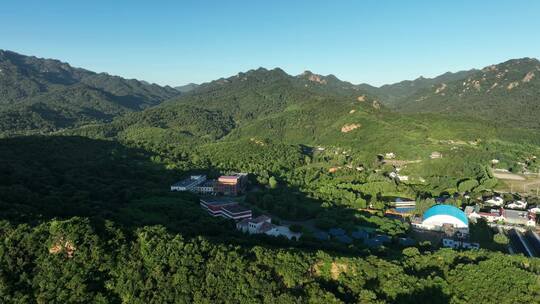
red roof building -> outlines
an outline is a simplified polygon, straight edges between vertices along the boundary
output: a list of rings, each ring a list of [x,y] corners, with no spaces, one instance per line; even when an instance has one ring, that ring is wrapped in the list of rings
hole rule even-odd
[[[219,177],[215,186],[215,192],[221,194],[226,195],[230,195],[235,196],[245,191],[247,180],[247,173],[239,173],[232,175]]]

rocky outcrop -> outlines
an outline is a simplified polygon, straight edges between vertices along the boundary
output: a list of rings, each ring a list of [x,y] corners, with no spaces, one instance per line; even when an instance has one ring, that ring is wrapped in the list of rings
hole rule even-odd
[[[361,125],[357,123],[353,123],[355,124],[347,124],[343,126],[342,125],[341,132],[343,133],[347,133],[352,131],[356,129],[361,127]]]

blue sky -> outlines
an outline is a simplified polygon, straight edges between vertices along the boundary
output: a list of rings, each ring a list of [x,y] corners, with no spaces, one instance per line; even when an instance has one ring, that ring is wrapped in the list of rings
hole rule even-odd
[[[0,48],[40,57],[60,59],[78,67],[162,84],[179,85],[191,82],[200,83],[262,66],[268,68],[280,67],[290,74],[298,74],[305,70],[323,74],[333,74],[342,79],[356,83],[384,84],[422,76],[430,77],[446,72],[480,67],[518,57],[540,57],[540,1],[529,0],[497,1],[427,1],[370,0],[360,1],[227,0],[217,1],[28,1],[3,1],[0,7]]]

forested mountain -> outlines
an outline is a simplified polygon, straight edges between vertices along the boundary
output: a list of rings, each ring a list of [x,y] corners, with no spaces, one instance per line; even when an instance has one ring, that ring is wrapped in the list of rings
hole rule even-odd
[[[445,150],[450,147],[438,144],[436,140],[507,140],[517,143],[536,141],[538,134],[519,130],[519,126],[501,126],[497,123],[433,114],[429,116],[402,114],[390,111],[383,105],[384,97],[361,90],[355,85],[342,81],[331,75],[323,76],[308,72],[293,77],[280,69],[268,70],[261,68],[200,85],[197,89],[143,111],[119,117],[110,124],[84,127],[69,133],[102,138],[120,138],[132,141],[151,142],[158,145],[180,143],[206,143],[216,140],[266,139],[294,144],[317,145],[335,145],[357,149],[368,158],[384,151],[391,151],[412,159],[424,156],[434,150]]]
[[[346,82],[341,81],[333,76],[322,76],[307,72],[297,76],[288,75],[281,69],[268,70],[261,68],[201,85],[196,89],[153,108],[116,119],[111,125],[81,128],[81,134],[89,134],[94,131],[100,134],[144,138],[153,141],[163,139],[172,143],[180,137],[203,137],[233,139],[251,138],[253,137],[280,140],[295,144],[301,143],[306,144],[347,142],[354,144],[359,135],[374,136],[395,127],[384,122],[397,118],[396,114],[389,112],[374,95],[365,92]],[[190,132],[190,125],[205,125],[204,129],[196,126],[196,130],[204,130],[204,134],[198,131]],[[211,115],[213,123],[208,123],[207,115]],[[372,133],[377,127],[381,127],[380,131]]]
[[[0,133],[12,134],[30,132],[48,132],[63,128],[91,123],[109,121],[114,117],[128,112],[137,111],[158,104],[164,100],[180,94],[175,89],[109,75],[104,73],[100,74],[78,68],[73,68],[69,64],[54,60],[25,56],[13,52],[0,50]]]
[[[199,85],[194,83],[190,83],[182,86],[179,86],[175,87],[175,89],[183,93],[185,93],[193,90],[196,89]]]
[[[394,107],[399,106],[400,102],[415,94],[420,90],[431,87],[433,85],[445,82],[457,81],[465,78],[469,75],[473,74],[477,70],[469,70],[467,71],[462,71],[454,73],[448,72],[433,78],[428,78],[420,77],[414,80],[405,80],[397,83],[384,85],[378,88],[372,89],[372,92],[380,95],[384,99],[384,103],[390,107]]]
[[[450,74],[431,80],[422,79],[397,85],[385,93],[377,88],[345,82],[332,75],[324,76],[307,71],[294,77],[279,69],[256,69],[200,85],[182,93],[174,89],[73,68],[64,63],[2,52],[0,79],[0,132],[7,137],[0,140],[0,303],[429,303],[490,303],[494,299],[501,303],[535,303],[539,297],[540,259],[507,254],[507,244],[494,242],[496,236],[485,222],[471,225],[471,240],[483,244],[480,251],[441,250],[436,243],[420,241],[406,248],[399,239],[412,236],[410,223],[383,215],[397,196],[417,201],[416,215],[435,204],[435,198],[448,197],[447,203],[460,207],[470,204],[472,198],[488,195],[499,183],[489,168],[495,158],[505,170],[539,170],[540,132],[487,120],[443,113],[418,114],[394,112],[383,103],[391,97],[431,91],[439,80],[449,83],[435,95],[453,93],[454,81],[466,74],[475,92],[483,92],[488,75],[478,91],[472,73]],[[169,192],[170,184],[192,174],[205,174],[212,178],[232,172],[248,172],[247,193],[234,199],[257,215],[271,215],[273,223],[291,223],[304,233],[297,241],[263,235],[245,235],[235,229],[235,221],[211,217],[200,206],[197,194]],[[372,236],[386,235],[392,240],[383,246],[371,247],[359,239],[345,245],[332,236],[321,242],[313,233],[337,227],[350,234],[361,229]],[[533,72],[515,84],[505,83],[505,92],[527,92],[537,73]],[[380,156],[390,152],[395,158],[382,163]],[[432,151],[441,152],[444,158],[430,159]],[[391,176],[396,172],[408,176],[406,181]],[[509,66],[506,76],[514,75]]]
[[[418,91],[395,106],[398,110],[407,113],[417,113],[428,112],[467,116],[477,119],[496,121],[503,125],[531,128],[540,128],[540,77],[540,63],[537,59],[524,58],[511,60],[500,64],[490,66],[475,72],[460,80],[444,81],[434,84],[429,87]]]

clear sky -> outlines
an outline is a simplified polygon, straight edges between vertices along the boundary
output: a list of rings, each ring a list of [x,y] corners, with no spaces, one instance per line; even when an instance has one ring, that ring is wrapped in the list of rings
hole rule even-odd
[[[280,67],[290,74],[298,74],[307,69],[320,74],[333,74],[342,79],[356,83],[367,83],[379,85],[422,76],[430,77],[449,71],[476,68],[518,57],[540,57],[540,1],[510,0],[506,1],[490,0],[463,1],[459,0],[434,1],[408,0],[307,1],[299,0],[141,1],[134,0],[84,1],[32,1],[3,1],[0,5],[0,48],[40,57],[55,58],[86,69],[154,82],[164,85],[179,85],[191,82],[200,83],[262,66],[268,68]]]

